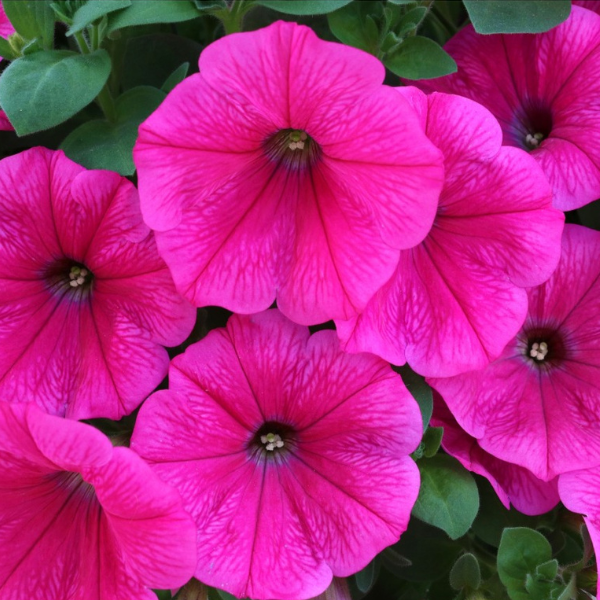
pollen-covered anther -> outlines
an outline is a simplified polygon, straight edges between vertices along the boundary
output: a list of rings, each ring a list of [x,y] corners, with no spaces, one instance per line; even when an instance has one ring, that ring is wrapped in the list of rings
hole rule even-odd
[[[527,134],[525,141],[526,144],[529,148],[534,149],[538,148],[540,144],[545,138],[544,134],[538,132],[533,134]]]
[[[546,342],[542,342],[538,343],[533,343],[529,352],[529,356],[540,362],[546,359],[548,352],[548,346]]]
[[[305,146],[305,142],[308,136],[306,132],[297,130],[295,130],[289,133],[289,140],[288,148],[291,150],[303,150]]]
[[[261,435],[260,440],[264,444],[267,451],[273,451],[277,448],[281,448],[285,445],[280,435],[271,433],[265,435]]]
[[[73,266],[70,270],[69,275],[69,285],[73,288],[77,288],[86,284],[88,280],[88,277],[90,274],[88,270],[77,266]]]

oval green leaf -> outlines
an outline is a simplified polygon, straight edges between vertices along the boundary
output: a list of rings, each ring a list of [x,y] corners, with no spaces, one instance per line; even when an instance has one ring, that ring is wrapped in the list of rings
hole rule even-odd
[[[256,0],[256,4],[264,6],[282,13],[294,15],[302,15],[325,14],[330,13],[340,8],[349,4],[353,0]]]
[[[569,18],[571,7],[571,0],[464,0],[464,4],[475,29],[479,33],[484,34],[507,33],[539,33],[547,31]]]
[[[186,21],[199,17],[201,13],[199,12],[194,3],[189,0],[153,0],[151,1],[137,1],[132,3],[129,7],[109,15],[109,21],[107,32],[110,33],[119,29],[130,26],[151,24],[158,23],[170,23]]]
[[[48,2],[37,0],[3,0],[2,5],[8,18],[18,33],[27,40],[40,39],[42,46],[46,49],[51,49],[53,45],[54,33],[54,24],[55,20],[54,13]]]
[[[457,539],[466,533],[476,517],[479,507],[479,497],[476,484],[471,474],[455,459],[447,455],[438,455],[431,458],[421,460],[418,464],[421,475],[421,486],[418,498],[412,513],[417,518],[446,532],[450,538]]]
[[[98,50],[88,55],[82,55],[74,52],[62,51],[39,52],[17,59],[7,68],[0,79],[0,103],[19,136],[50,128],[67,120],[92,101],[102,89],[110,73],[111,67],[110,57],[105,50]]]
[[[414,80],[436,78],[456,72],[457,68],[456,62],[444,49],[431,39],[419,36],[409,37],[391,54],[386,56],[383,61],[386,67],[398,76]]]
[[[73,17],[73,22],[66,35],[71,35],[81,30],[98,19],[109,13],[132,6],[131,0],[89,0],[76,11]]]
[[[455,590],[459,591],[462,589],[477,590],[481,583],[481,571],[476,557],[470,553],[465,553],[459,558],[451,569],[449,579],[451,587]]]

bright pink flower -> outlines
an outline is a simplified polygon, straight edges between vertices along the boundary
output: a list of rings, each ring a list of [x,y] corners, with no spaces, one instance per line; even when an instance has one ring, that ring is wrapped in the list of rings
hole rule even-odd
[[[496,458],[481,448],[476,440],[460,427],[440,395],[434,391],[434,410],[430,425],[444,428],[442,446],[446,452],[457,459],[465,468],[486,478],[490,483],[504,506],[509,509],[511,504],[520,512],[529,515],[540,515],[550,510],[559,503],[557,479],[547,482],[541,481],[525,468]]]
[[[300,600],[321,594],[335,576],[347,576],[361,569],[383,548],[395,542],[406,528],[419,488],[419,472],[408,454],[416,448],[422,435],[422,422],[417,404],[388,364],[372,355],[350,355],[341,351],[334,331],[321,331],[310,336],[307,328],[291,323],[280,312],[273,310],[252,316],[231,316],[226,329],[215,330],[172,361],[169,376],[170,389],[153,394],[142,406],[132,439],[132,447],[150,462],[160,476],[180,490],[198,528],[198,563],[195,575],[201,581],[239,596],[263,599]]]
[[[7,38],[11,35],[15,33],[15,30],[5,13],[4,9],[0,1],[0,37]]]
[[[561,475],[558,484],[560,499],[568,510],[582,514],[590,535],[596,556],[600,556],[600,469],[594,468],[592,469],[575,471]],[[600,597],[600,579],[598,585],[598,597]]]
[[[572,0],[572,5],[580,6],[598,13],[600,13],[600,0]]]
[[[171,346],[183,342],[194,324],[194,309],[177,294],[166,266],[159,256],[151,233],[141,220],[137,194],[133,185],[115,173],[104,171],[88,171],[66,158],[62,152],[35,148],[0,161],[0,398],[15,401],[35,401],[51,413],[78,419],[101,417],[117,419],[130,412],[160,383],[168,368],[168,356],[162,345]]]
[[[477,438],[480,446],[498,458],[523,466],[545,481],[549,481],[559,474],[600,464],[600,389],[597,384],[600,377],[600,232],[573,225],[566,225],[563,237],[562,255],[557,269],[548,282],[528,291],[529,313],[521,330],[498,359],[485,369],[446,379],[428,379],[429,383],[439,391],[460,425],[471,435]]]
[[[156,232],[159,251],[171,269],[177,288],[196,305],[216,304],[244,314],[268,308],[276,298],[282,312],[297,322],[308,324],[353,316],[391,275],[398,261],[398,250],[419,244],[431,226],[442,182],[442,156],[424,136],[410,107],[393,89],[382,85],[385,69],[374,57],[353,48],[319,40],[311,29],[291,23],[278,22],[262,30],[225,36],[205,49],[200,58],[200,73],[184,80],[142,126],[134,152],[144,219]]]
[[[128,448],[113,448],[108,438],[90,426],[45,414],[35,405],[0,403],[0,594],[6,599],[61,600],[67,598],[93,600],[149,600],[155,597],[148,588],[169,588],[183,584],[192,576],[195,563],[195,531],[192,521],[182,508],[179,494],[159,479],[143,461]]]
[[[395,364],[409,363],[417,372],[430,376],[447,376],[484,366],[498,356],[523,323],[528,308],[525,287],[539,284],[550,276],[559,258],[564,215],[551,207],[551,190],[535,161],[520,149],[501,147],[501,131],[494,117],[483,107],[467,99],[445,94],[425,95],[415,88],[400,88],[400,92],[412,102],[431,141],[441,149],[445,157],[446,178],[433,228],[420,246],[402,252],[396,272],[368,303],[362,314],[346,322],[337,321],[338,332],[346,350],[372,352]]]
[[[530,150],[546,174],[553,188],[555,206],[563,210],[574,209],[600,197],[600,16],[574,5],[569,19],[548,32],[540,34],[480,35],[469,25],[453,37],[444,48],[457,60],[458,72],[440,79],[418,82],[418,86],[427,91],[439,91],[459,94],[480,102],[498,118],[503,129],[505,144]]]

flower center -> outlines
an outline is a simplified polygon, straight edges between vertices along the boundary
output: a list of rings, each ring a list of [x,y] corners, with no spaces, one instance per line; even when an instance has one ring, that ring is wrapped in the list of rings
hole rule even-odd
[[[522,106],[515,116],[517,123],[515,124],[517,144],[526,150],[531,151],[539,148],[543,141],[550,135],[553,125],[553,120],[551,110],[539,101],[529,99],[524,101]]]
[[[70,298],[80,298],[87,295],[92,288],[94,277],[91,271],[84,265],[68,259],[62,259],[49,266],[42,275],[46,281],[49,289],[63,296],[66,292]]]
[[[546,342],[539,342],[541,343],[534,342],[531,346],[529,352],[529,356],[540,362],[545,360],[548,353],[548,346]]]
[[[560,333],[555,330],[547,328],[535,328],[525,332],[525,336],[522,340],[522,353],[531,364],[541,368],[543,366],[547,368],[558,363],[565,358],[565,347]]]
[[[277,132],[266,139],[263,143],[263,148],[267,157],[274,162],[283,166],[288,170],[293,171],[305,170],[317,162],[322,152],[320,146],[304,130],[290,129],[285,129]]]
[[[263,424],[256,432],[249,445],[249,448],[254,451],[258,450],[261,456],[265,457],[271,457],[285,455],[295,441],[294,429],[288,425],[282,423],[271,421]]]
[[[525,142],[526,146],[530,149],[534,149],[538,148],[540,144],[546,137],[543,133],[538,132],[533,134],[528,133],[525,138]]]

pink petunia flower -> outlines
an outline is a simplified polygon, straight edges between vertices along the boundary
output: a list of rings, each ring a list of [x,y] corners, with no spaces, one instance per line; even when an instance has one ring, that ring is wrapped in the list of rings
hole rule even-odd
[[[0,0],[0,37],[7,38],[11,35],[15,33],[15,30],[5,13],[3,6]]]
[[[132,448],[151,463],[158,475],[178,488],[198,527],[198,561],[195,577],[209,585],[222,588],[238,596],[262,599],[301,600],[321,594],[336,576],[347,576],[361,569],[383,548],[395,542],[406,528],[419,488],[419,471],[409,455],[421,441],[422,425],[419,409],[397,374],[385,363],[373,355],[350,355],[341,351],[334,331],[321,331],[310,336],[307,328],[291,323],[276,309],[252,316],[231,316],[226,328],[215,330],[172,361],[169,376],[170,389],[153,394],[141,408],[132,439]]]
[[[90,426],[48,415],[32,404],[0,403],[0,594],[6,599],[61,600],[68,598],[94,600],[150,600],[155,597],[148,588],[168,588],[184,584],[193,574],[196,556],[193,523],[182,507],[179,494],[159,479],[143,461],[128,448],[113,448],[108,438]]]
[[[558,487],[561,500],[567,509],[573,512],[583,514],[585,523],[589,532],[596,556],[600,556],[600,469],[596,468],[576,471],[561,475],[558,480]],[[598,585],[598,595],[600,598],[600,579]]]
[[[545,481],[549,481],[559,474],[600,464],[600,390],[598,383],[600,370],[600,233],[575,225],[566,225],[563,237],[562,255],[557,269],[546,284],[528,290],[529,313],[521,330],[508,345],[500,357],[485,369],[445,379],[428,379],[429,383],[441,394],[460,425],[475,438],[483,449],[500,459],[523,466]]]
[[[457,459],[467,469],[484,477],[488,480],[504,506],[509,510],[511,503],[519,512],[529,515],[537,515],[545,513],[555,507],[559,502],[557,479],[547,482],[541,481],[525,468],[496,458],[481,448],[476,439],[464,431],[458,424],[440,395],[434,391],[434,411],[430,422],[432,426],[443,427],[442,447],[449,454]]]
[[[443,177],[442,156],[423,134],[411,108],[393,89],[382,85],[385,68],[373,57],[354,48],[318,39],[310,28],[291,23],[278,22],[262,30],[225,36],[205,49],[200,58],[200,73],[183,81],[140,128],[140,135],[134,150],[144,220],[155,230],[159,251],[171,269],[178,290],[198,306],[216,304],[244,314],[267,309],[276,298],[282,312],[298,323],[309,324],[353,316],[391,275],[398,261],[398,250],[411,247],[423,240],[433,221]]]
[[[555,206],[562,210],[575,209],[600,197],[600,15],[573,5],[570,18],[548,32],[540,34],[480,35],[469,25],[453,37],[444,48],[457,60],[458,72],[442,78],[416,83],[424,91],[439,91],[459,94],[480,102],[498,118],[503,130],[505,144],[527,149],[539,163],[552,185]]]
[[[395,364],[409,363],[414,370],[427,376],[449,376],[486,365],[498,356],[523,323],[527,310],[526,286],[536,285],[546,280],[555,268],[560,254],[560,240],[564,218],[561,212],[551,207],[551,190],[535,161],[520,149],[501,147],[501,132],[496,120],[486,109],[470,100],[456,96],[436,93],[427,96],[415,88],[402,88],[398,91],[411,101],[430,140],[441,149],[445,157],[446,178],[434,224],[428,236],[418,247],[402,252],[396,272],[368,303],[361,315],[347,321],[335,321],[345,350],[372,352]]]
[[[182,342],[193,329],[195,310],[177,294],[166,266],[158,255],[152,235],[141,219],[137,194],[133,185],[115,173],[104,171],[88,171],[66,158],[62,152],[35,148],[0,161],[0,397],[14,401],[35,401],[51,413],[76,419],[99,417],[118,419],[134,410],[165,376],[169,360],[163,345],[171,346]]]

